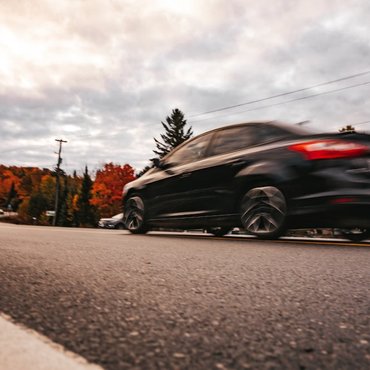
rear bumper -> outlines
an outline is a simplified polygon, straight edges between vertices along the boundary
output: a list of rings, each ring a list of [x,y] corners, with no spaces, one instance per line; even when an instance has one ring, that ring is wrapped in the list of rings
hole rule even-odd
[[[289,218],[291,227],[299,227],[303,225],[306,227],[327,227],[350,228],[355,227],[370,228],[370,190],[346,189],[345,190],[328,192],[315,194],[294,199],[291,204]]]

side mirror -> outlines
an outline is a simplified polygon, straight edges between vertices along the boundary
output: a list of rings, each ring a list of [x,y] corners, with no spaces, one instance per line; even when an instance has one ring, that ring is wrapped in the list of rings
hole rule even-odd
[[[163,168],[163,165],[160,159],[158,158],[152,158],[151,161],[152,162],[154,167],[161,169]]]

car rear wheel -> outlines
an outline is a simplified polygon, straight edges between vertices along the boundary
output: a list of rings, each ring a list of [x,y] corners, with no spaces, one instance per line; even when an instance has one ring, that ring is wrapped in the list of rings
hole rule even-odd
[[[341,229],[340,231],[343,236],[344,237],[349,240],[355,242],[359,242],[364,240],[370,238],[370,229],[354,228],[350,229]]]
[[[264,186],[250,189],[244,196],[241,202],[241,221],[243,226],[246,231],[260,238],[267,239],[277,238],[283,234],[285,230],[287,211],[287,203],[284,194],[277,188],[273,186]]]
[[[210,227],[212,228],[207,228],[207,232],[212,234],[217,237],[221,237],[227,234],[231,231],[231,229],[227,227]]]
[[[125,205],[125,213],[124,211],[125,219],[125,223],[126,227],[131,233],[138,234],[146,233],[148,230],[145,218],[145,210],[144,203],[140,196],[136,195],[130,197],[127,201]]]

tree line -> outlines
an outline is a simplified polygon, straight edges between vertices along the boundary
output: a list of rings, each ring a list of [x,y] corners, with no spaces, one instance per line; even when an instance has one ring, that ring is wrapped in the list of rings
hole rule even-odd
[[[150,169],[152,165],[147,166],[137,174],[129,164],[120,165],[111,163],[107,163],[101,168],[97,170],[93,179],[86,166],[82,175],[77,175],[75,170],[72,175],[66,174],[63,170],[59,170],[60,181],[58,214],[56,216],[57,226],[80,226],[91,227],[96,225],[99,218],[109,217],[122,211],[122,188],[129,182],[142,175]],[[52,213],[46,211],[54,211],[56,191],[56,171],[45,168],[8,166],[0,165],[0,208],[17,212],[19,221],[26,223],[51,224]],[[161,122],[165,132],[160,135],[160,139],[154,138],[156,149],[152,151],[161,159],[169,152],[193,135],[192,128],[186,128],[187,123],[182,112],[178,109],[173,109],[170,116],[166,117],[165,123]]]
[[[95,226],[99,218],[113,215],[121,211],[122,195],[122,187],[135,178],[134,170],[129,164],[122,165],[107,163],[102,168],[97,170],[94,181],[91,177],[86,166],[83,174],[79,175],[75,172],[71,175],[62,172],[59,198],[60,204],[57,220],[57,226]],[[0,208],[17,212],[21,222],[29,223],[50,224],[50,216],[46,212],[54,209],[56,186],[56,175],[54,171],[45,168],[8,166],[0,165]]]

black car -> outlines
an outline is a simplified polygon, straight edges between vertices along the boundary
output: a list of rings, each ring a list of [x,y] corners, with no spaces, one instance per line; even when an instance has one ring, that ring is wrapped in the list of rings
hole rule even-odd
[[[160,160],[154,159],[154,167],[143,176],[125,186],[123,194],[125,225],[133,233],[144,233],[154,227],[166,227],[187,229],[198,228],[206,229],[218,235],[223,235],[235,227],[239,227],[261,238],[275,238],[280,236],[289,228],[340,228],[348,238],[360,240],[370,236],[370,135],[355,133],[339,133],[317,134],[309,133],[299,127],[293,127],[274,122],[251,122],[216,129],[202,134],[185,142]]]

